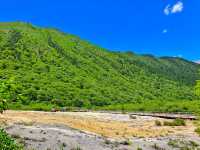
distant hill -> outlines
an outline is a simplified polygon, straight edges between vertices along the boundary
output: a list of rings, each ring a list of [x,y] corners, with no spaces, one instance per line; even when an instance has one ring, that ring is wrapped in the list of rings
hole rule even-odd
[[[33,101],[42,102],[47,102],[51,103],[56,101],[59,106],[101,106],[119,103],[129,103],[144,100],[190,100],[196,98],[192,91],[195,82],[198,78],[197,74],[200,67],[198,64],[180,58],[168,57],[157,58],[151,55],[137,55],[131,52],[112,52],[92,44],[73,35],[61,32],[54,29],[40,28],[27,23],[15,22],[13,23],[0,23],[0,97],[8,100],[12,102],[18,102],[24,104],[28,104]]]

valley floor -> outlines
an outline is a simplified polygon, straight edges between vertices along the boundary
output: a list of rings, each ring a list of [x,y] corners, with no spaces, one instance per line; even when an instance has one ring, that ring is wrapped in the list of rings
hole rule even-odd
[[[155,119],[163,122],[167,120],[148,116],[135,116],[135,119],[131,119],[128,114],[115,114],[109,113],[87,112],[58,112],[54,113],[50,112],[18,111],[7,111],[2,115],[0,115],[0,122],[4,125],[5,129],[12,137],[17,139],[17,141],[25,145],[26,149],[45,150],[58,150],[62,149],[71,150],[78,150],[79,147],[83,150],[136,150],[140,148],[144,150],[149,150],[160,149],[165,150],[189,148],[193,149],[197,149],[200,144],[200,138],[194,131],[195,127],[192,121],[187,121],[185,126],[178,127],[162,126],[155,126]]]

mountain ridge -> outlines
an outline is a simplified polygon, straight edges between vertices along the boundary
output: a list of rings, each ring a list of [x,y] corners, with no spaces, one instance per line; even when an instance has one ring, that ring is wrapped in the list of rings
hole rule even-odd
[[[54,29],[42,28],[25,23],[19,23],[0,23],[0,66],[1,70],[0,75],[0,97],[7,99],[12,102],[27,104],[33,101],[56,103],[62,106],[100,106],[109,105],[115,103],[132,103],[136,101],[147,100],[180,100],[185,99],[189,100],[197,98],[192,91],[195,82],[198,78],[199,65],[181,58],[165,57],[160,58],[147,56],[142,56],[127,52],[112,52],[83,40],[78,37]]]

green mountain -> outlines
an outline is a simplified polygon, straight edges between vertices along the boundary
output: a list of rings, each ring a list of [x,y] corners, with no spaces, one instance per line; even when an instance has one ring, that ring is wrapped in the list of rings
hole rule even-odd
[[[40,28],[26,23],[16,22],[14,23],[0,23],[0,98],[6,99],[12,102],[18,102],[24,104],[28,104],[33,101],[42,102],[55,102],[60,106],[101,106],[119,103],[127,103],[138,102],[144,100],[191,100],[196,98],[192,91],[195,82],[198,77],[198,71],[200,67],[198,64],[180,58],[168,57],[157,58],[151,55],[137,55],[131,52],[112,52],[92,44],[86,41],[82,40],[76,36],[58,31],[59,30]]]

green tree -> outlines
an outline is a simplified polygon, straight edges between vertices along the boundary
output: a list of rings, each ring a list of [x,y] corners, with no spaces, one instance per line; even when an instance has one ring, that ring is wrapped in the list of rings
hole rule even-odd
[[[198,96],[200,96],[200,80],[197,80],[195,88],[195,94]]]
[[[4,111],[7,110],[8,107],[7,102],[7,101],[3,99],[1,100],[0,101],[0,112],[2,115]]]
[[[200,79],[198,79],[197,81],[196,79],[196,84],[194,89],[194,93],[199,97],[200,97]],[[200,77],[200,69],[198,73],[199,75]]]

